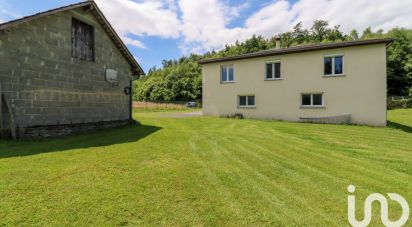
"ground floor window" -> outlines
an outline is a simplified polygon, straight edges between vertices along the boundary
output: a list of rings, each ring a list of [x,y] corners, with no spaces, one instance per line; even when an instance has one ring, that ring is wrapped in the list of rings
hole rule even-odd
[[[307,94],[301,94],[301,106],[304,107],[321,107],[324,105],[323,98],[323,93],[311,93]]]
[[[238,106],[241,107],[255,107],[255,96],[253,95],[239,95],[238,98]]]

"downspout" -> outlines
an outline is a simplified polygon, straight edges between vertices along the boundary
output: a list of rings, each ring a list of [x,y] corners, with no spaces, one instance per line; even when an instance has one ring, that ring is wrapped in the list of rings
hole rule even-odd
[[[130,79],[129,84],[130,89],[129,106],[129,121],[132,122],[133,120],[133,85],[132,87],[133,83],[133,79]]]
[[[388,84],[388,79],[387,75],[388,69],[388,49],[393,43],[394,42],[389,42],[391,43],[386,44],[385,49],[385,95],[385,113],[386,117],[385,122],[385,126],[383,127],[387,127],[388,125]]]

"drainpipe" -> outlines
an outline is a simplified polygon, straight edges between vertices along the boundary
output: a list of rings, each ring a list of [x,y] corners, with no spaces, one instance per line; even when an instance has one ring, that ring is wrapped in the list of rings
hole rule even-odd
[[[132,121],[133,119],[133,85],[132,87],[133,83],[133,79],[130,79],[129,84],[130,89],[129,106],[129,120]]]

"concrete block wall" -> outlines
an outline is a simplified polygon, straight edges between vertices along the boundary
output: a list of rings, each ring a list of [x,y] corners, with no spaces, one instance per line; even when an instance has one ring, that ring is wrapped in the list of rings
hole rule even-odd
[[[48,16],[13,27],[9,32],[0,34],[0,93],[4,94],[13,112],[15,124],[20,128],[25,128],[35,126],[68,124],[125,120],[129,119],[129,96],[124,94],[124,88],[128,86],[131,78],[130,66],[100,25],[91,14],[81,9],[77,9]],[[82,61],[71,57],[71,29],[72,17],[94,26],[95,35],[95,62]],[[118,84],[114,85],[105,81],[105,70],[110,68],[118,72]]]

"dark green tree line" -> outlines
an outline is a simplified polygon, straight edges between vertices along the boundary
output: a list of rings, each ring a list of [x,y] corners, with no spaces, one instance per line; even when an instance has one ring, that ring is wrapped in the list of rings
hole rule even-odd
[[[365,29],[360,37],[357,30],[353,30],[348,34],[344,34],[340,29],[340,25],[330,28],[327,21],[317,20],[310,29],[304,29],[301,23],[296,24],[292,31],[279,34],[267,39],[255,35],[243,42],[238,41],[232,45],[227,45],[221,50],[208,52],[202,55],[191,55],[172,60],[163,60],[162,67],[158,69],[154,67],[148,71],[148,75],[134,82],[134,100],[157,101],[193,100],[201,98],[202,81],[201,80],[201,67],[198,63],[199,60],[243,54],[270,49],[275,47],[275,38],[281,36],[281,47],[288,47],[318,43],[337,42],[355,40],[382,38],[394,38],[395,42],[388,48],[388,95],[408,95],[412,90],[412,30],[397,28],[392,29],[385,33],[381,30],[374,32],[369,28]]]

